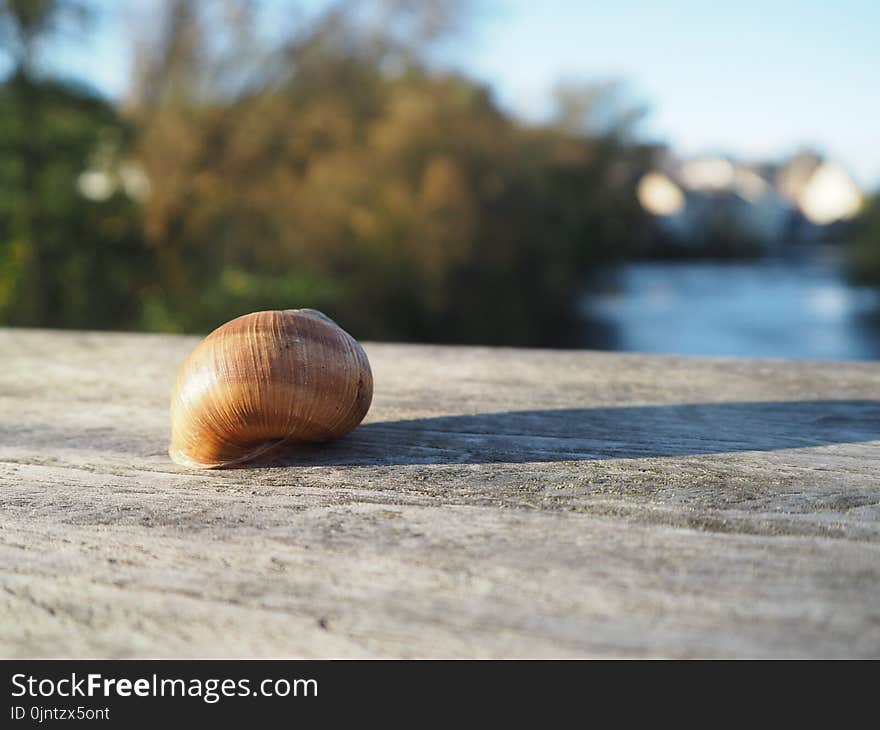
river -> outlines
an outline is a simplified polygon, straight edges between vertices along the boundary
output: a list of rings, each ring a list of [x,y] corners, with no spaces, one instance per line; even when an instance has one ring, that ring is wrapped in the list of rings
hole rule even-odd
[[[841,260],[833,251],[817,251],[795,259],[774,259],[749,262],[634,262],[606,272],[593,283],[582,301],[582,311],[586,322],[584,346],[590,348],[695,355],[809,359],[880,360],[880,296],[877,291],[853,286],[846,281]]]

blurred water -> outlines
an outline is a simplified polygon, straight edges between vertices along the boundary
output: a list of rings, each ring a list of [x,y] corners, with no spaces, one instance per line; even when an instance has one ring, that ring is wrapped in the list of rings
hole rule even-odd
[[[826,250],[794,260],[767,260],[743,263],[707,262],[645,262],[626,264],[598,278],[583,299],[582,308],[586,324],[584,347],[660,353],[810,359],[841,359],[864,360],[880,359],[880,297],[876,291],[847,284],[839,258]]]

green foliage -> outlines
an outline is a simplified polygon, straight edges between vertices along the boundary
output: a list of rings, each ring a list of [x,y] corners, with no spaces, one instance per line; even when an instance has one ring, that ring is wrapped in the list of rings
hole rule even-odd
[[[78,192],[77,184],[101,138],[114,133],[121,135],[125,129],[113,108],[88,93],[62,84],[15,77],[0,88],[0,229],[0,322],[17,325],[102,328],[138,326],[140,319],[139,293],[149,278],[153,260],[140,229],[139,211],[127,197],[119,193],[100,203],[87,200]]]
[[[482,87],[462,78],[427,73],[415,66],[398,78],[384,77],[374,65],[324,55],[313,79],[308,66],[288,84],[221,107],[185,108],[175,104],[153,109],[142,125],[140,156],[151,178],[164,180],[160,190],[145,202],[145,224],[165,267],[166,321],[204,330],[256,303],[223,285],[229,269],[263,282],[259,301],[267,307],[322,306],[362,337],[385,339],[565,346],[577,333],[575,302],[587,270],[626,250],[629,235],[644,221],[632,189],[648,160],[641,150],[609,136],[593,139],[552,128],[523,128],[500,112]],[[278,285],[287,276],[293,284],[288,290]]]
[[[200,27],[199,4],[170,0],[166,26],[152,58],[142,59],[140,93],[124,119],[113,107],[71,87],[15,75],[0,91],[0,183],[9,194],[0,198],[0,323],[85,327],[133,327],[169,331],[206,331],[237,315],[257,309],[311,307],[323,309],[359,337],[373,339],[564,346],[577,340],[576,301],[589,271],[625,252],[649,225],[635,200],[634,185],[652,157],[612,124],[597,131],[577,127],[571,118],[589,119],[589,104],[609,104],[603,93],[567,97],[572,111],[559,125],[525,126],[501,112],[485,88],[463,77],[427,70],[414,48],[332,14],[279,47],[259,53],[241,46],[248,34]],[[207,36],[233,38],[234,57],[212,61],[208,47],[197,44]],[[129,190],[123,178],[126,167],[145,171],[150,190]],[[633,115],[600,114],[628,126]],[[99,187],[82,192],[84,171]]]
[[[869,200],[863,212],[855,222],[850,249],[850,268],[855,280],[863,284],[880,285],[880,192]]]

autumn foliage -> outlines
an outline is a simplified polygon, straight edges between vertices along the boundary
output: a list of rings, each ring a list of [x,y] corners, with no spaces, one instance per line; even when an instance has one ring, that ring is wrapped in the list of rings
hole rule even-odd
[[[170,0],[156,34],[141,43],[130,95],[120,110],[95,98],[75,146],[63,147],[50,110],[59,106],[71,121],[88,96],[68,90],[69,104],[48,81],[21,73],[20,81],[34,98],[36,126],[26,133],[10,81],[0,123],[9,145],[1,153],[8,184],[21,189],[26,172],[44,181],[35,194],[42,203],[23,224],[15,211],[0,211],[0,321],[36,325],[140,328],[165,331],[207,331],[233,316],[260,309],[311,307],[325,310],[359,338],[556,346],[578,343],[578,303],[587,275],[600,264],[626,252],[649,225],[635,202],[634,185],[650,162],[650,151],[628,140],[621,130],[563,124],[525,125],[501,110],[482,84],[432,65],[422,52],[438,26],[423,15],[445,9],[442,3],[399,4],[380,17],[336,7],[270,43],[256,39],[247,3],[238,3],[238,15],[211,14],[220,4]],[[77,180],[90,165],[120,183],[102,200],[88,200],[77,192]],[[136,167],[146,184],[127,186],[125,171]],[[41,151],[36,161],[21,154],[22,138]],[[55,169],[63,154],[71,157],[63,171]]]

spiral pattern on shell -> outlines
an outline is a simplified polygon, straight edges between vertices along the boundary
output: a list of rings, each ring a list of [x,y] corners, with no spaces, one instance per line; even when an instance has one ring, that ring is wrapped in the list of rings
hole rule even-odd
[[[371,404],[373,381],[368,359],[360,344],[333,321],[314,309],[257,312],[241,316],[219,327],[200,342],[182,366],[173,392],[171,407],[172,432],[169,456],[181,465],[213,468],[244,464],[276,452],[279,447],[288,443],[329,441],[348,433],[362,421]]]

